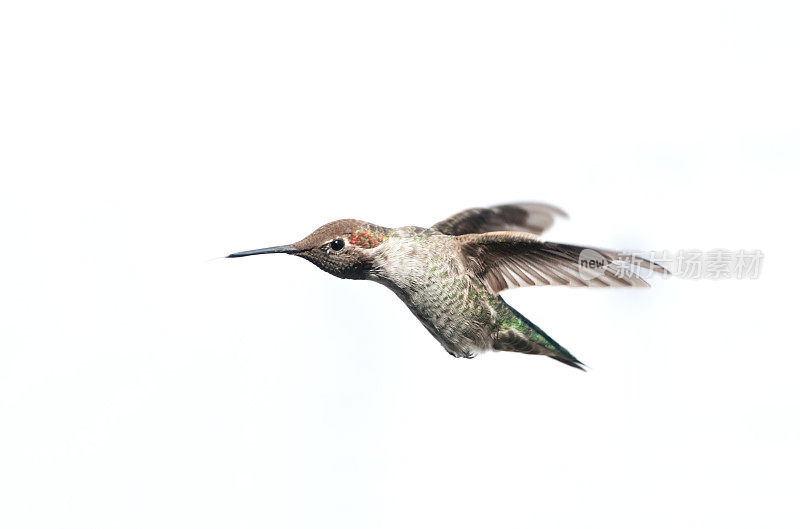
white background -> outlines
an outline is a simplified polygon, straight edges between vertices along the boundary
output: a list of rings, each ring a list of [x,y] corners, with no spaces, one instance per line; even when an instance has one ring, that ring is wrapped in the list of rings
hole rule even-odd
[[[798,13],[791,2],[397,2],[159,2],[5,2],[0,13],[0,110],[2,266],[0,357],[0,526],[9,528],[430,527],[798,527],[799,462],[796,236],[798,158]],[[395,296],[377,284],[339,280],[292,256],[210,260],[230,252],[296,241],[327,220],[352,216],[386,226],[429,225],[465,207],[526,200],[550,201],[572,214],[547,235],[555,240],[629,249],[761,249],[765,254],[761,279],[740,281],[657,280],[646,290],[518,289],[505,297],[590,367],[586,374],[544,358],[493,352],[471,361],[451,359]]]

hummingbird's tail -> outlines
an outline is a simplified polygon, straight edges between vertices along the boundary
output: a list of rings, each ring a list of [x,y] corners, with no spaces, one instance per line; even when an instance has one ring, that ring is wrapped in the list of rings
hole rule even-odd
[[[565,364],[585,371],[584,364],[549,336],[541,329],[508,304],[498,296],[500,303],[498,307],[498,323],[500,328],[494,335],[494,349],[498,350],[545,355]]]

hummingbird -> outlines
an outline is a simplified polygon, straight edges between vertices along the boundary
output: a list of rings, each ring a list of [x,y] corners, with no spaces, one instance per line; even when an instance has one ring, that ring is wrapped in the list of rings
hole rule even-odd
[[[527,202],[464,210],[428,228],[413,226],[390,228],[355,219],[336,220],[320,227],[297,243],[229,254],[228,259],[267,254],[295,254],[338,278],[374,281],[386,286],[396,294],[450,355],[459,358],[474,358],[478,353],[490,350],[542,355],[579,369],[585,365],[537,326],[503,300],[499,292],[515,287],[554,285],[596,287],[649,286],[640,274],[643,268],[666,276],[669,272],[659,264],[631,254],[584,246],[545,241],[539,237],[559,217],[567,217],[562,210],[552,205]]]

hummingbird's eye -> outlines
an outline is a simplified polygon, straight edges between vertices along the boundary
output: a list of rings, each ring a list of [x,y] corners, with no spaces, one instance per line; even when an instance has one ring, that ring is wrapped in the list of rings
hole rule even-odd
[[[331,241],[330,246],[332,250],[337,251],[338,251],[344,248],[345,244],[343,240],[340,238],[338,238]]]

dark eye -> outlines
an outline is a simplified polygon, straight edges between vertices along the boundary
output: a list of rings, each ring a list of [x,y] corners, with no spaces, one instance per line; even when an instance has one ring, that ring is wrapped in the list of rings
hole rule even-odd
[[[337,251],[338,251],[344,248],[345,244],[343,240],[339,238],[338,238],[331,241],[330,246],[332,250]]]

